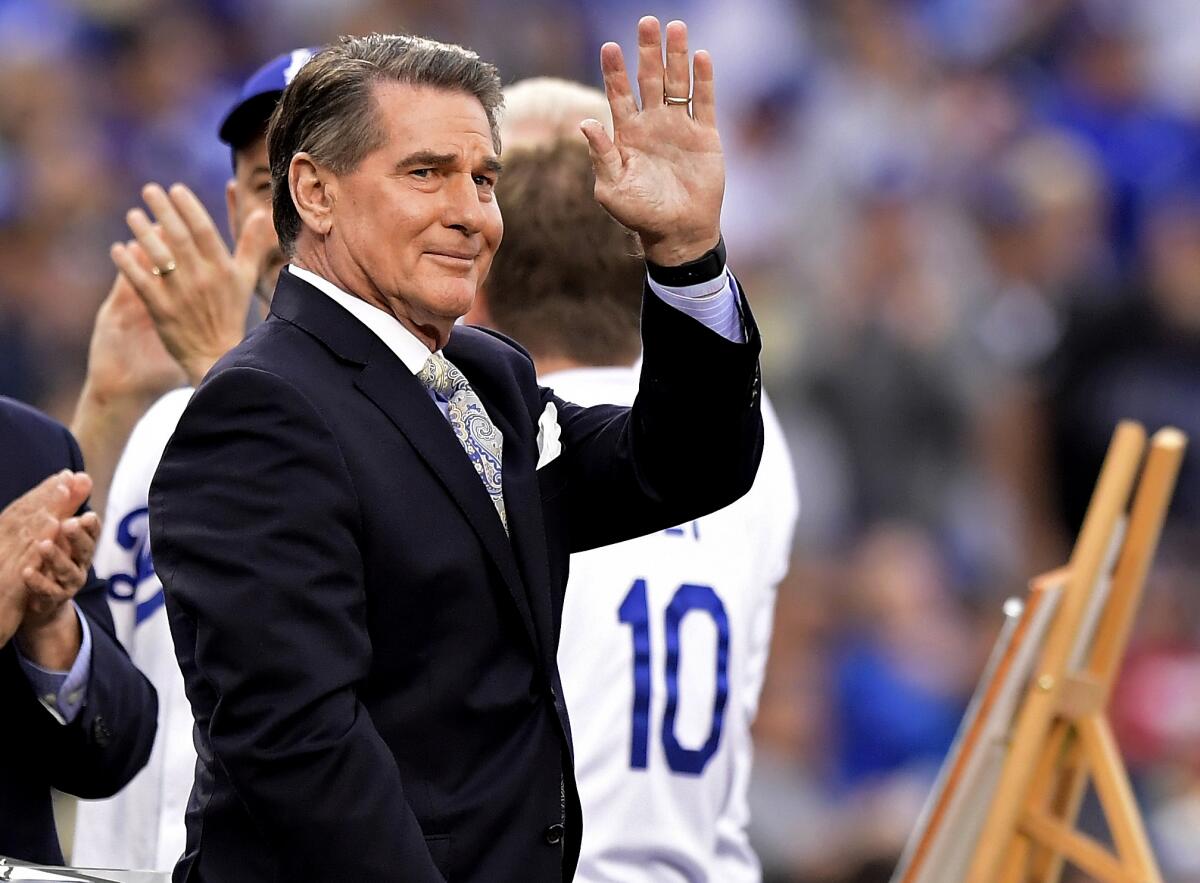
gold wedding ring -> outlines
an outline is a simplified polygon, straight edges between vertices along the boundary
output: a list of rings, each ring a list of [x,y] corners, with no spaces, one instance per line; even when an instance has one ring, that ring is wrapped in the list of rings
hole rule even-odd
[[[176,263],[174,260],[170,260],[164,267],[153,266],[151,270],[152,274],[159,277],[165,277],[176,270]]]
[[[667,105],[682,106],[686,106],[690,104],[692,100],[690,97],[680,97],[664,94],[663,99],[663,103]]]

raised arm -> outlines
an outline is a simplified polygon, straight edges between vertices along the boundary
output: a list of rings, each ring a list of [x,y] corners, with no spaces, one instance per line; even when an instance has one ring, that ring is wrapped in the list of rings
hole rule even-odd
[[[611,42],[601,48],[601,65],[613,120],[613,138],[594,119],[583,123],[596,175],[595,197],[615,219],[639,233],[650,268],[642,315],[643,367],[634,408],[579,408],[556,400],[571,491],[567,514],[573,551],[649,533],[712,512],[746,493],[754,478],[762,446],[758,357],[761,341],[745,298],[725,266],[720,234],[720,212],[724,189],[724,162],[715,121],[712,59],[699,51],[689,69],[686,25],[673,21],[667,26],[665,65],[659,22],[646,16],[638,24],[638,83],[641,105],[635,100],[620,48]]]

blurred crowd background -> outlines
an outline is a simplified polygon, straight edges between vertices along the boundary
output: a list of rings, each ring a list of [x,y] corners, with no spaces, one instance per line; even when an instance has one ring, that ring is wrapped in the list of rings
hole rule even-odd
[[[764,331],[766,386],[786,426],[799,476],[802,510],[793,571],[780,593],[773,655],[758,722],[753,834],[771,882],[820,883],[885,880],[916,817],[999,628],[1002,599],[1021,592],[1029,576],[1064,562],[1116,420],[1178,425],[1200,446],[1200,6],[1193,0],[646,0],[339,0],[0,0],[0,390],[68,420],[83,377],[91,321],[112,277],[108,244],[128,236],[122,219],[145,181],[189,183],[222,222],[230,155],[215,138],[216,124],[242,78],[272,54],[357,31],[409,31],[466,44],[498,64],[506,82],[542,73],[596,83],[599,43],[612,38],[631,48],[639,14],[688,20],[694,47],[713,51],[729,170],[724,225],[732,264],[744,281]],[[1121,739],[1164,871],[1171,883],[1200,882],[1200,457],[1190,452],[1114,707]]]

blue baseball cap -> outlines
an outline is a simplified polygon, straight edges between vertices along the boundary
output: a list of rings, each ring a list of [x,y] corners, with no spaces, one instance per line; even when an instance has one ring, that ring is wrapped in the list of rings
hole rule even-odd
[[[283,91],[300,69],[319,49],[310,47],[294,50],[276,57],[259,68],[247,79],[233,105],[222,121],[218,132],[220,140],[236,150],[244,146],[252,139],[261,134]]]

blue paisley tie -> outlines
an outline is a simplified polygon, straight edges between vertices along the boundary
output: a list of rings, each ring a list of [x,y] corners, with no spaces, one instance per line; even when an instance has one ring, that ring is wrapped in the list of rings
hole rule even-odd
[[[480,400],[461,371],[439,352],[431,355],[417,376],[421,382],[448,403],[448,419],[453,431],[469,458],[476,472],[492,500],[506,533],[508,529],[502,484],[502,462],[503,436],[499,429],[493,424]]]

